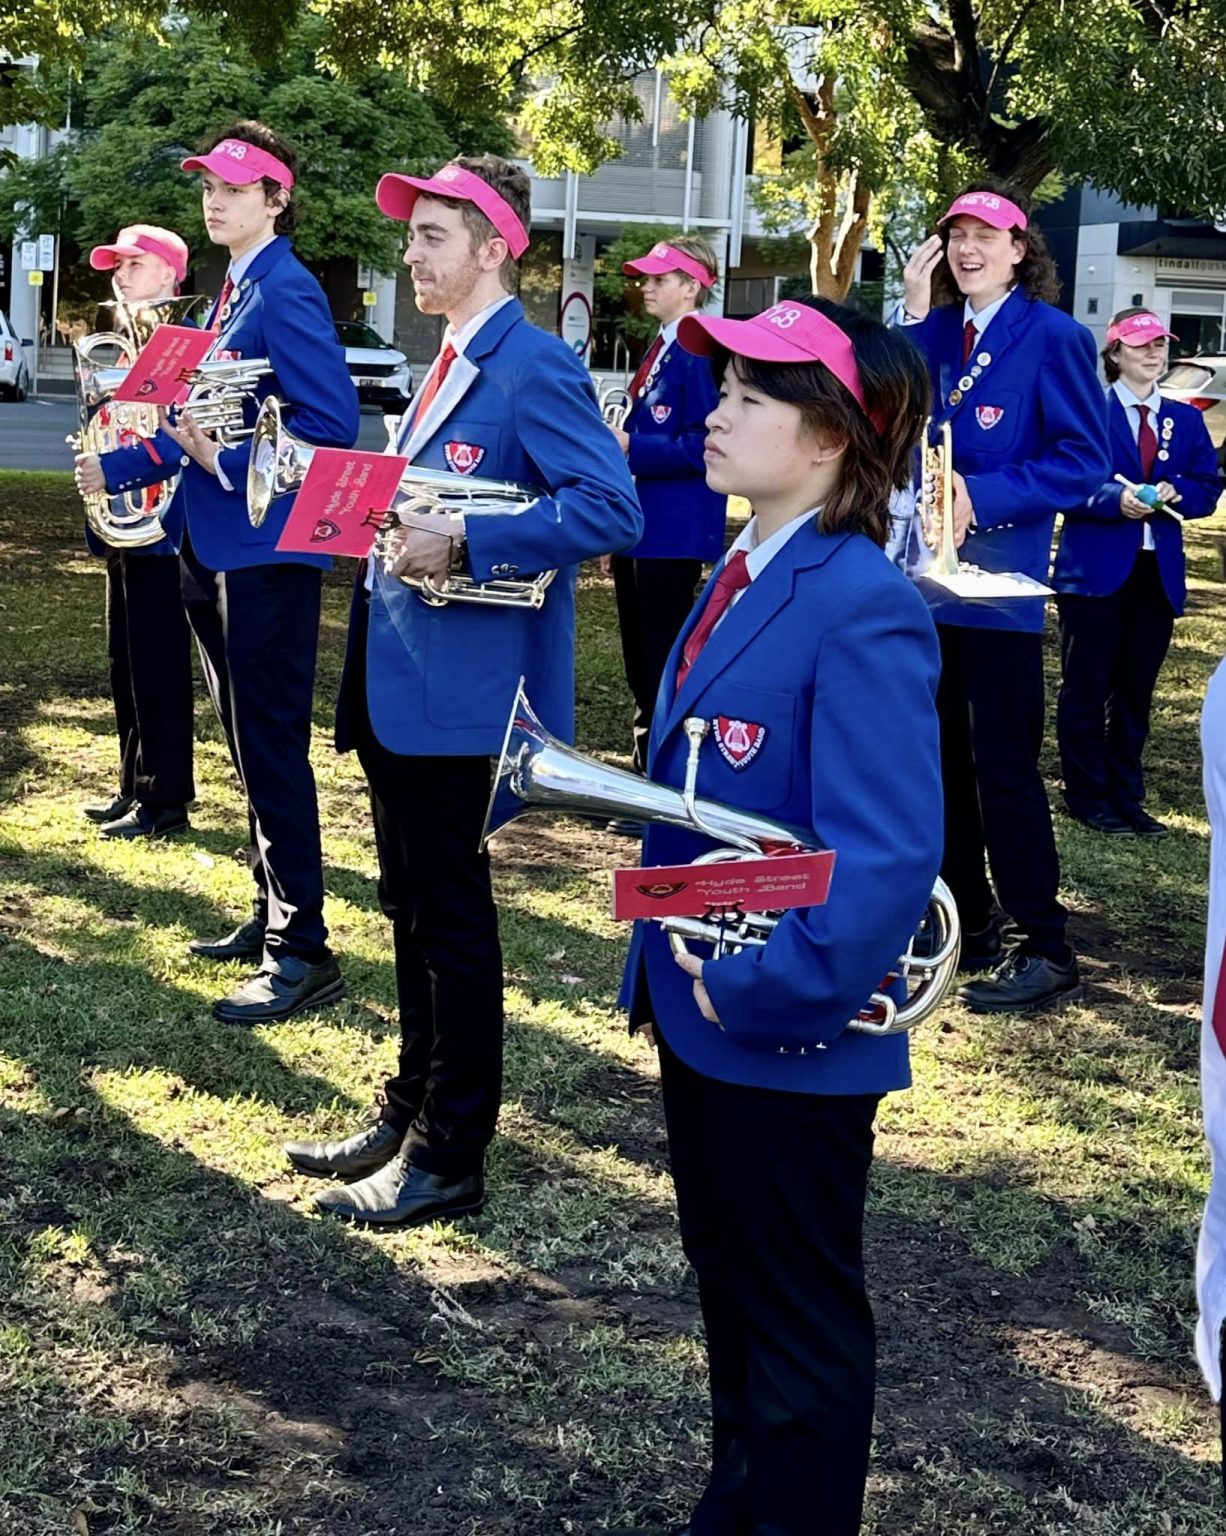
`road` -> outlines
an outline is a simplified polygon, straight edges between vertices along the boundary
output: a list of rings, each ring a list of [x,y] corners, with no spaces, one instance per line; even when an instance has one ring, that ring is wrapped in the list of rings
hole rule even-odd
[[[0,400],[0,468],[43,469],[71,469],[72,459],[64,438],[77,428],[75,404],[68,397],[60,398],[32,399],[20,404]],[[370,451],[381,451],[386,441],[381,409],[367,406],[362,408],[359,446]]]

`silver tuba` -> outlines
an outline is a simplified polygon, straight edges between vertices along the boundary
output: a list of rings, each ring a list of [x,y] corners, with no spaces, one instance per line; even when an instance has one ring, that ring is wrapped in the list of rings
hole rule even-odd
[[[131,365],[160,323],[181,324],[201,302],[200,296],[180,296],[138,306],[112,300],[102,307],[111,310],[114,330],[90,333],[74,345],[73,356],[79,431],[65,440],[76,453],[102,455],[133,444],[137,439],[154,435],[159,425],[158,407],[134,402],[114,402],[113,395],[126,378]],[[83,496],[86,521],[92,532],[110,547],[134,549],[151,545],[163,538],[161,519],[176,491],[178,475],[150,487],[113,496],[106,492]]]
[[[486,513],[517,513],[528,509],[545,493],[516,483],[497,481],[409,465],[401,479],[394,500],[375,541],[374,554],[385,561],[390,557],[390,538],[408,515],[458,511],[470,516]],[[273,499],[295,492],[301,485],[313,459],[316,448],[290,434],[282,425],[279,402],[270,396],[262,406],[254,430],[247,485],[248,513],[254,527],[263,524]],[[450,573],[440,585],[428,579],[399,577],[433,607],[456,602],[539,609],[556,572],[551,570],[530,579],[477,582],[463,573]]]
[[[690,748],[685,787],[681,792],[587,758],[550,735],[533,712],[520,682],[496,771],[481,844],[518,815],[535,810],[605,821],[616,817],[671,825],[701,833],[722,844],[694,862],[711,863],[761,856],[769,846],[815,851],[819,846],[812,835],[767,818],[695,796],[699,748],[710,726],[703,719],[684,722]],[[907,1000],[901,1004],[881,990],[874,993],[848,1029],[873,1035],[895,1034],[912,1028],[939,1007],[955,976],[960,948],[960,921],[949,888],[938,878],[922,920],[906,949],[881,986],[900,979],[907,987]],[[730,924],[715,918],[670,917],[659,920],[675,953],[685,952],[689,943],[712,943],[718,953],[734,953],[747,946],[765,944],[779,919],[773,912],[737,913]]]

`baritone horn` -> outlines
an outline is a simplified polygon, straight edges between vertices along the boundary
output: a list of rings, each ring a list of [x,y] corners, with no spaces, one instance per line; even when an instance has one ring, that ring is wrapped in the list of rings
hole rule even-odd
[[[410,465],[405,471],[376,539],[373,554],[387,565],[394,555],[393,536],[409,517],[461,511],[468,517],[486,514],[514,514],[528,510],[546,493],[527,486]],[[248,512],[253,526],[261,526],[274,499],[299,490],[316,452],[315,447],[293,436],[282,425],[279,402],[271,396],[262,405],[253,434],[247,486]],[[480,583],[463,572],[450,572],[439,584],[428,578],[397,578],[433,607],[457,602],[540,610],[557,571],[550,570],[523,580],[501,579]]]
[[[533,712],[520,682],[496,770],[481,843],[518,816],[532,810],[604,821],[621,818],[671,825],[710,836],[718,846],[694,862],[714,863],[761,856],[769,849],[817,851],[821,846],[810,833],[695,795],[700,747],[709,730],[708,721],[693,719],[684,722],[689,745],[685,787],[681,792],[590,759],[550,735]],[[960,924],[954,899],[945,883],[938,878],[916,933],[887,976],[848,1029],[872,1035],[896,1034],[911,1029],[938,1008],[955,977],[960,949]],[[675,953],[688,952],[689,943],[713,943],[718,955],[766,943],[780,918],[773,912],[735,913],[729,922],[717,916],[658,918]],[[885,989],[900,980],[908,992],[903,1003],[888,995]]]

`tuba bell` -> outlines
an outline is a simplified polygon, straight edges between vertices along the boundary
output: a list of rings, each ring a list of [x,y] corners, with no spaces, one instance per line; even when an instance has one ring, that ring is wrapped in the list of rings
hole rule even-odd
[[[522,813],[540,811],[605,821],[618,818],[675,826],[704,834],[720,845],[694,862],[713,863],[760,856],[772,849],[817,851],[814,834],[695,795],[699,749],[709,727],[706,721],[694,719],[684,722],[690,748],[685,787],[681,792],[590,759],[550,735],[535,715],[520,682],[495,773],[481,844]],[[920,924],[904,952],[859,1015],[847,1024],[851,1031],[885,1036],[908,1030],[929,1016],[941,1003],[955,976],[960,948],[960,921],[949,888],[938,878]],[[780,918],[773,912],[737,913],[731,925],[714,918],[669,917],[658,919],[675,953],[687,952],[689,943],[712,943],[719,955],[766,943]],[[907,987],[907,999],[900,1004],[883,989],[898,980]]]
[[[606,424],[619,429],[623,428],[633,404],[633,397],[627,387],[611,385],[602,390],[599,397],[599,405],[602,417]]]
[[[503,482],[410,465],[402,476],[392,505],[375,540],[374,555],[386,562],[391,556],[391,537],[411,514],[436,514],[462,510],[467,516],[524,512],[545,493],[513,482]],[[317,450],[288,432],[282,425],[279,402],[271,397],[264,401],[253,432],[247,487],[248,511],[253,526],[262,526],[273,499],[295,492],[301,485]],[[539,610],[556,572],[551,570],[530,579],[477,582],[462,572],[449,573],[439,585],[430,579],[398,577],[432,607],[461,602]]]

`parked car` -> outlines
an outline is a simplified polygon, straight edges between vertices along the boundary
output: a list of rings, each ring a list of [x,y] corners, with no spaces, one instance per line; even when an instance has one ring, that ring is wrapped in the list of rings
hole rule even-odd
[[[0,310],[0,398],[18,401],[24,401],[30,389],[30,375],[24,349],[6,314]]]
[[[1190,404],[1202,411],[1213,443],[1218,452],[1219,468],[1226,479],[1226,355],[1204,355],[1178,360],[1160,380],[1160,391],[1164,396]]]
[[[411,367],[404,354],[385,341],[370,325],[360,321],[337,321],[336,326],[338,338],[344,348],[346,361],[361,403],[381,405],[403,410],[413,397],[414,385]]]

